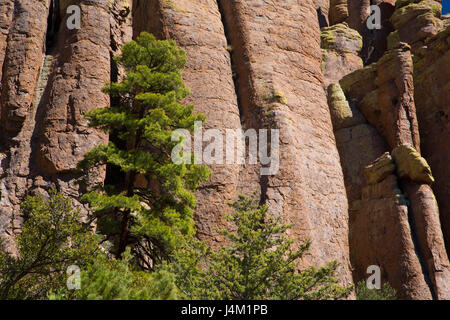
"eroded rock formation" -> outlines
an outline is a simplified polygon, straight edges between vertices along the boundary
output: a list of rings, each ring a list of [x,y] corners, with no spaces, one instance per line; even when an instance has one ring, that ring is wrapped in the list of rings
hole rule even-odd
[[[384,52],[378,61],[347,75],[337,84],[333,84],[328,88],[329,102],[345,177],[350,208],[350,243],[352,264],[355,269],[355,280],[363,279],[365,270],[369,261],[376,261],[383,266],[383,277],[398,290],[402,298],[428,298],[449,299],[448,287],[450,271],[443,235],[447,230],[440,225],[448,214],[439,212],[439,205],[430,186],[435,180],[427,161],[421,156],[422,138],[420,127],[416,105],[420,105],[421,115],[429,111],[445,109],[449,100],[442,99],[442,88],[448,81],[448,75],[438,76],[442,82],[431,85],[431,80],[426,81],[429,90],[433,87],[436,94],[430,95],[422,91],[420,96],[414,89],[425,78],[419,70],[425,66],[418,62],[429,52],[439,59],[445,53],[425,47],[429,43],[446,47],[443,26],[440,16],[440,4],[433,1],[398,1],[391,18],[392,25],[397,29],[389,35],[389,50]],[[360,111],[371,127],[363,129],[357,125],[362,122],[356,109]],[[405,265],[396,260],[395,255],[404,257],[410,262]],[[437,192],[445,193],[445,185],[434,186]],[[386,248],[382,241],[397,243],[394,247]],[[410,32],[412,27],[404,30],[405,24],[412,25],[417,32]],[[423,54],[412,59],[411,50]],[[439,137],[448,132],[438,127]],[[344,136],[344,128],[350,128],[350,134]],[[372,35],[360,31],[364,39]],[[366,177],[365,184],[361,179],[363,170]],[[367,250],[372,244],[378,247]],[[427,129],[435,126],[424,124]],[[445,153],[445,147],[438,153]],[[362,145],[365,151],[358,150]],[[353,10],[349,2],[349,11]],[[376,131],[369,134],[369,129]]]
[[[279,129],[279,171],[272,175],[261,175],[262,165],[238,164],[212,164],[212,179],[201,186],[197,194],[196,218],[199,237],[216,247],[224,243],[217,230],[226,226],[223,215],[229,212],[228,202],[236,199],[238,193],[250,194],[256,190],[262,203],[268,203],[271,213],[294,225],[289,234],[298,243],[308,238],[312,241],[311,252],[303,259],[302,266],[321,265],[334,259],[341,263],[338,274],[342,282],[348,284],[365,279],[367,266],[380,265],[383,281],[388,281],[404,299],[450,299],[450,267],[444,244],[444,235],[450,248],[449,121],[449,19],[440,16],[440,1],[424,0],[292,0],[274,1],[252,0],[46,0],[0,0],[0,234],[10,251],[14,251],[13,238],[21,228],[20,203],[26,195],[55,188],[74,199],[74,206],[90,210],[76,200],[87,188],[108,178],[107,168],[101,168],[84,176],[76,167],[85,152],[95,145],[109,141],[106,134],[88,127],[83,115],[89,109],[109,106],[110,100],[100,91],[106,81],[121,79],[123,71],[112,59],[125,43],[143,31],[152,32],[158,39],[172,39],[187,52],[188,64],[182,75],[192,94],[184,101],[208,117],[204,127],[226,133],[227,129]],[[81,7],[81,29],[69,30],[66,23],[69,16],[66,10],[71,4]],[[370,4],[381,8],[381,30],[370,30],[367,26]]]

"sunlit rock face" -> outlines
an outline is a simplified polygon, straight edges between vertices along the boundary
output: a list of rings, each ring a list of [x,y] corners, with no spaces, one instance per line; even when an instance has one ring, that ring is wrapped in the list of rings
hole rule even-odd
[[[444,243],[450,248],[449,103],[449,18],[441,15],[441,2],[430,0],[289,0],[277,1],[251,0],[46,0],[0,0],[0,234],[7,250],[14,252],[14,237],[20,232],[23,221],[19,205],[27,194],[46,193],[53,187],[72,198],[74,205],[86,213],[90,210],[78,198],[92,186],[108,179],[106,167],[85,175],[77,169],[77,164],[92,146],[108,142],[108,134],[89,127],[84,115],[88,110],[110,106],[110,98],[101,92],[105,82],[121,80],[125,71],[111,58],[120,52],[122,46],[145,30],[160,39],[172,39],[187,52],[188,62],[182,76],[192,93],[183,101],[206,115],[205,129],[216,129],[224,135],[228,130],[279,129],[279,167],[270,175],[260,175],[264,165],[247,163],[211,164],[212,178],[198,189],[195,219],[199,237],[217,249],[225,243],[218,230],[229,226],[223,218],[230,211],[229,204],[241,193],[249,195],[255,192],[271,213],[294,225],[289,234],[296,247],[306,239],[312,240],[311,251],[302,259],[301,268],[337,260],[340,264],[338,275],[342,284],[351,284],[367,278],[367,267],[378,264],[382,271],[382,281],[389,281],[403,299],[450,299],[449,263]],[[373,31],[366,25],[371,16],[370,5],[379,5],[381,28]],[[67,27],[75,12],[71,6],[80,9],[80,29]]]

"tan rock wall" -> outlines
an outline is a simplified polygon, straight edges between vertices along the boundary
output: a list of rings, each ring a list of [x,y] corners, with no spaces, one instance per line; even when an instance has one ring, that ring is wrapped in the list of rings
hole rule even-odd
[[[66,173],[76,171],[77,163],[82,160],[85,153],[97,144],[106,142],[106,135],[98,130],[88,128],[88,121],[82,117],[89,109],[107,107],[109,104],[109,98],[100,92],[106,82],[110,81],[110,28],[108,0],[101,0],[94,5],[88,1],[81,1],[80,5],[82,12],[81,28],[77,30],[68,30],[65,26],[65,21],[62,22],[61,29],[57,43],[57,62],[49,82],[49,88],[39,112],[37,128],[40,147],[38,151],[38,165],[42,173],[49,174]]]
[[[198,204],[196,219],[200,237],[217,247],[224,243],[216,230],[226,226],[222,218],[239,192],[250,194],[255,190],[272,212],[295,224],[289,235],[299,243],[307,238],[312,240],[311,252],[304,258],[302,266],[321,265],[334,259],[341,263],[339,275],[344,283],[362,280],[369,265],[381,265],[383,281],[389,281],[404,299],[449,299],[449,265],[442,234],[450,239],[448,156],[448,83],[450,76],[442,66],[448,65],[448,34],[432,0],[415,1],[421,4],[404,9],[409,1],[401,1],[392,17],[395,0],[374,0],[382,9],[382,31],[371,33],[365,27],[370,1],[348,0],[263,1],[259,0],[68,0],[60,1],[60,16],[62,20],[57,40],[46,43],[49,3],[33,0],[0,0],[0,232],[12,252],[14,235],[21,229],[20,203],[27,193],[46,193],[52,186],[75,199],[91,184],[104,181],[104,168],[85,177],[75,167],[87,150],[108,140],[106,135],[88,127],[83,115],[89,109],[109,106],[109,98],[100,92],[105,82],[122,78],[125,72],[111,60],[123,44],[143,31],[153,32],[159,39],[173,39],[187,52],[188,64],[182,76],[193,93],[185,100],[208,117],[204,129],[276,129],[280,129],[280,169],[274,176],[261,176],[261,165],[212,165],[212,180],[202,185],[197,194]],[[69,31],[64,24],[65,10],[69,4],[80,4],[82,9],[82,29]],[[346,29],[321,48],[320,27],[327,24],[327,16],[333,26],[324,32]],[[385,54],[391,20],[398,30],[389,37],[391,51]],[[416,148],[403,159],[397,155],[405,145]],[[410,51],[400,40],[411,43],[415,58],[413,63]],[[426,159],[430,163],[434,183],[425,169]],[[423,180],[407,170],[418,167]],[[361,52],[359,36],[353,36],[358,30],[364,44]],[[346,21],[353,30],[335,24]],[[378,62],[363,68],[360,56],[365,63]],[[324,90],[330,83],[328,101]],[[75,200],[75,206],[88,210]]]
[[[273,213],[284,216],[286,220],[296,224],[291,235],[299,239],[312,238],[313,248],[308,263],[322,264],[335,258],[343,264],[341,273],[347,282],[351,282],[348,263],[347,220],[347,204],[343,186],[342,175],[331,129],[331,124],[321,86],[319,31],[315,7],[311,1],[306,5],[300,5],[293,1],[277,6],[267,4],[259,6],[257,1],[219,1],[219,7],[212,2],[177,2],[167,6],[157,1],[135,2],[136,15],[135,34],[145,29],[165,38],[175,39],[187,52],[190,63],[184,73],[184,77],[193,94],[188,100],[208,116],[207,127],[226,128],[240,127],[242,121],[244,129],[280,128],[282,146],[280,152],[282,166],[278,174],[272,177],[261,177],[259,167],[247,165],[242,168],[212,166],[213,172],[213,181],[203,187],[198,196],[197,216],[200,235],[212,239],[216,238],[214,230],[219,224],[217,213],[225,210],[224,200],[235,198],[236,190],[249,194],[255,190],[259,191],[263,200],[269,204]],[[230,60],[219,58],[212,50],[221,52],[227,58],[225,33],[221,26],[220,13],[225,22],[236,80],[240,111],[239,115],[232,81]],[[287,101],[267,101],[266,90],[270,92],[278,91]],[[151,11],[157,13],[157,18],[149,21],[146,25],[136,17]],[[227,96],[216,101],[210,100],[209,95],[223,97],[222,91]],[[221,85],[221,93],[216,92],[216,84]],[[221,80],[216,80],[217,72],[221,72]],[[208,26],[207,30],[201,29],[201,25]],[[195,76],[201,72],[203,77]]]
[[[338,82],[341,79],[346,75],[364,67],[363,66],[363,62],[359,55],[364,41],[357,31],[348,27],[347,23],[342,23],[321,29],[322,66],[322,71],[324,79],[324,86],[328,87],[329,84]]]
[[[380,265],[383,280],[388,281],[391,286],[397,290],[399,299],[418,299],[423,300],[432,298],[431,292],[421,268],[420,261],[415,252],[416,248],[411,237],[411,227],[408,220],[408,208],[397,183],[397,176],[391,175],[378,184],[363,187],[362,199],[354,203],[351,212],[351,232],[350,236],[352,248],[352,259],[356,279],[363,279],[367,277],[366,270],[369,265]]]
[[[89,109],[109,106],[109,98],[100,92],[105,82],[110,80],[111,63],[110,58],[111,44],[110,0],[87,1],[77,1],[81,9],[81,30],[68,30],[64,20],[59,27],[59,38],[46,44],[49,10],[48,3],[32,0],[14,1],[15,9],[8,18],[11,23],[7,43],[1,94],[0,143],[0,232],[6,239],[7,249],[14,251],[13,240],[14,233],[20,232],[22,221],[20,210],[20,203],[27,194],[39,192],[45,194],[51,188],[56,188],[66,195],[73,197],[76,206],[86,210],[77,200],[86,184],[78,184],[83,177],[76,169],[77,162],[82,159],[84,152],[99,143],[107,142],[107,136],[103,133],[87,128],[87,123],[82,115]],[[87,178],[87,184],[102,182],[105,170],[101,169]]]
[[[34,118],[37,108],[35,101],[35,91],[39,74],[44,58],[47,18],[49,9],[47,4],[30,0],[26,0],[14,3],[14,11],[10,6],[4,21],[10,22],[9,32],[5,33],[0,40],[0,46],[5,53],[0,100],[0,234],[8,250],[14,250],[13,240],[14,234],[20,231],[22,221],[18,208],[30,185],[28,178],[30,173],[31,139],[34,126]],[[1,11],[5,8],[2,2]]]
[[[278,128],[280,132],[280,170],[276,175],[267,177],[267,181],[262,181],[262,196],[269,205],[272,214],[284,216],[285,220],[295,224],[289,235],[300,241],[308,237],[312,240],[312,249],[304,264],[322,264],[335,258],[341,263],[340,276],[345,283],[351,282],[348,254],[347,200],[345,195],[343,179],[324,92],[322,88],[320,37],[313,1],[287,1],[277,5],[255,1],[220,1],[224,15],[231,44],[240,50],[233,52],[233,58],[238,66],[238,89],[243,119],[247,125],[269,128]],[[274,100],[264,99],[264,90],[268,87],[282,95],[285,99]]]
[[[412,237],[417,239],[416,248],[420,260],[424,268],[425,275],[431,279],[431,290],[433,297],[440,299],[448,299],[449,292],[447,284],[450,280],[450,270],[439,218],[439,210],[432,191],[428,185],[434,181],[427,163],[416,150],[420,145],[420,141],[414,100],[413,65],[409,47],[405,44],[400,44],[398,49],[389,51],[376,63],[355,72],[343,78],[340,83],[348,99],[354,101],[367,119],[387,141],[396,164],[400,187],[409,201],[408,209],[411,221]]]
[[[2,73],[2,68],[5,57],[7,44],[7,39],[9,32],[9,28],[12,21],[12,15],[13,17],[12,11],[14,7],[14,2],[7,0],[1,0],[0,3],[0,89],[1,91]],[[0,111],[1,114],[1,108]]]
[[[14,17],[7,40],[6,56],[3,67],[4,72],[3,76],[0,106],[1,114],[0,119],[2,136],[5,143],[6,137],[13,137],[19,132],[23,123],[33,106],[36,83],[43,58],[43,54],[45,50],[45,39],[48,11],[48,5],[44,2],[38,2],[31,0],[23,0],[14,11]]]
[[[415,99],[420,132],[422,153],[429,163],[436,181],[432,186],[439,205],[441,221],[446,242],[447,252],[450,248],[450,172],[448,165],[450,158],[450,118],[450,69],[442,67],[450,65],[450,52],[449,47],[450,27],[445,28],[435,37],[429,39],[428,49],[416,54],[414,66],[414,73]]]
[[[353,269],[353,275],[355,282],[363,281],[368,278],[367,267],[374,265],[380,267],[382,283],[387,282],[396,289],[400,299],[431,299],[432,295],[422,271],[419,258],[416,253],[417,248],[414,243],[408,218],[409,211],[405,197],[399,187],[392,158],[388,152],[390,148],[378,131],[370,124],[366,120],[359,110],[356,102],[347,101],[345,96],[341,89],[339,84],[333,84],[328,87],[328,101],[334,127],[337,145],[345,178],[345,183],[349,205],[349,232],[350,256]],[[407,259],[407,264],[403,263]]]

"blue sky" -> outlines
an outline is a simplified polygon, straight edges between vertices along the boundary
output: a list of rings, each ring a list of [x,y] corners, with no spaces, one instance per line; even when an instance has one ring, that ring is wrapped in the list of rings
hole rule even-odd
[[[443,0],[442,3],[443,9],[442,13],[445,14],[450,13],[450,0]]]

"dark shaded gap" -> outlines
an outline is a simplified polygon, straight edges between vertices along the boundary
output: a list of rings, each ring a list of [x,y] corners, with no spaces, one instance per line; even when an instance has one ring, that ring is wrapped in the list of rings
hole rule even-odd
[[[105,186],[111,186],[113,189],[122,185],[126,178],[126,174],[122,171],[120,167],[111,164],[107,164],[106,167],[105,182]],[[111,83],[118,82],[119,80],[119,67],[118,63],[114,59],[114,53],[118,51],[118,46],[113,37],[113,31],[111,25],[110,34],[110,79]],[[125,148],[125,142],[119,138],[117,132],[109,132],[109,141],[113,143],[120,148]],[[119,97],[114,97],[110,96],[110,106],[118,106],[122,103]]]
[[[234,86],[235,91],[237,99],[237,103],[239,111],[239,115],[241,120],[241,125],[242,123],[242,112],[241,99],[239,93],[239,83],[237,75],[237,71],[235,58],[233,53],[233,49],[234,49],[227,31],[228,29],[227,23],[221,5],[220,1],[217,1],[218,8],[221,16],[221,20],[223,25],[224,30],[224,34],[227,42],[227,50],[229,53],[231,64],[231,69]]]
[[[384,54],[387,50],[387,45],[388,35],[395,30],[393,26],[390,21],[390,19],[395,10],[395,6],[389,3],[385,2],[381,3],[371,0],[370,5],[376,5],[380,8],[381,12],[381,29],[371,30],[367,28],[367,22],[370,16],[364,21],[365,34],[363,36],[363,47],[361,51],[360,55],[364,62],[364,65],[369,65],[373,63],[378,61]]]
[[[4,61],[1,67],[2,69],[2,77],[0,80],[0,150],[1,152],[4,148],[4,144],[6,147],[7,141],[6,135],[4,132],[3,127],[4,127],[2,119],[3,109],[3,100],[2,98],[3,94],[2,85],[4,78],[4,77],[7,72],[6,64],[5,61]],[[6,54],[7,48],[5,48],[5,56]],[[5,59],[6,61],[6,56]]]
[[[320,7],[316,9],[317,13],[318,21],[320,29],[329,26],[327,20],[325,16],[322,12],[322,10]]]
[[[61,18],[59,12],[59,0],[51,0],[49,8],[49,13],[47,26],[46,43],[46,54],[51,54],[56,45],[59,30],[61,22]]]

